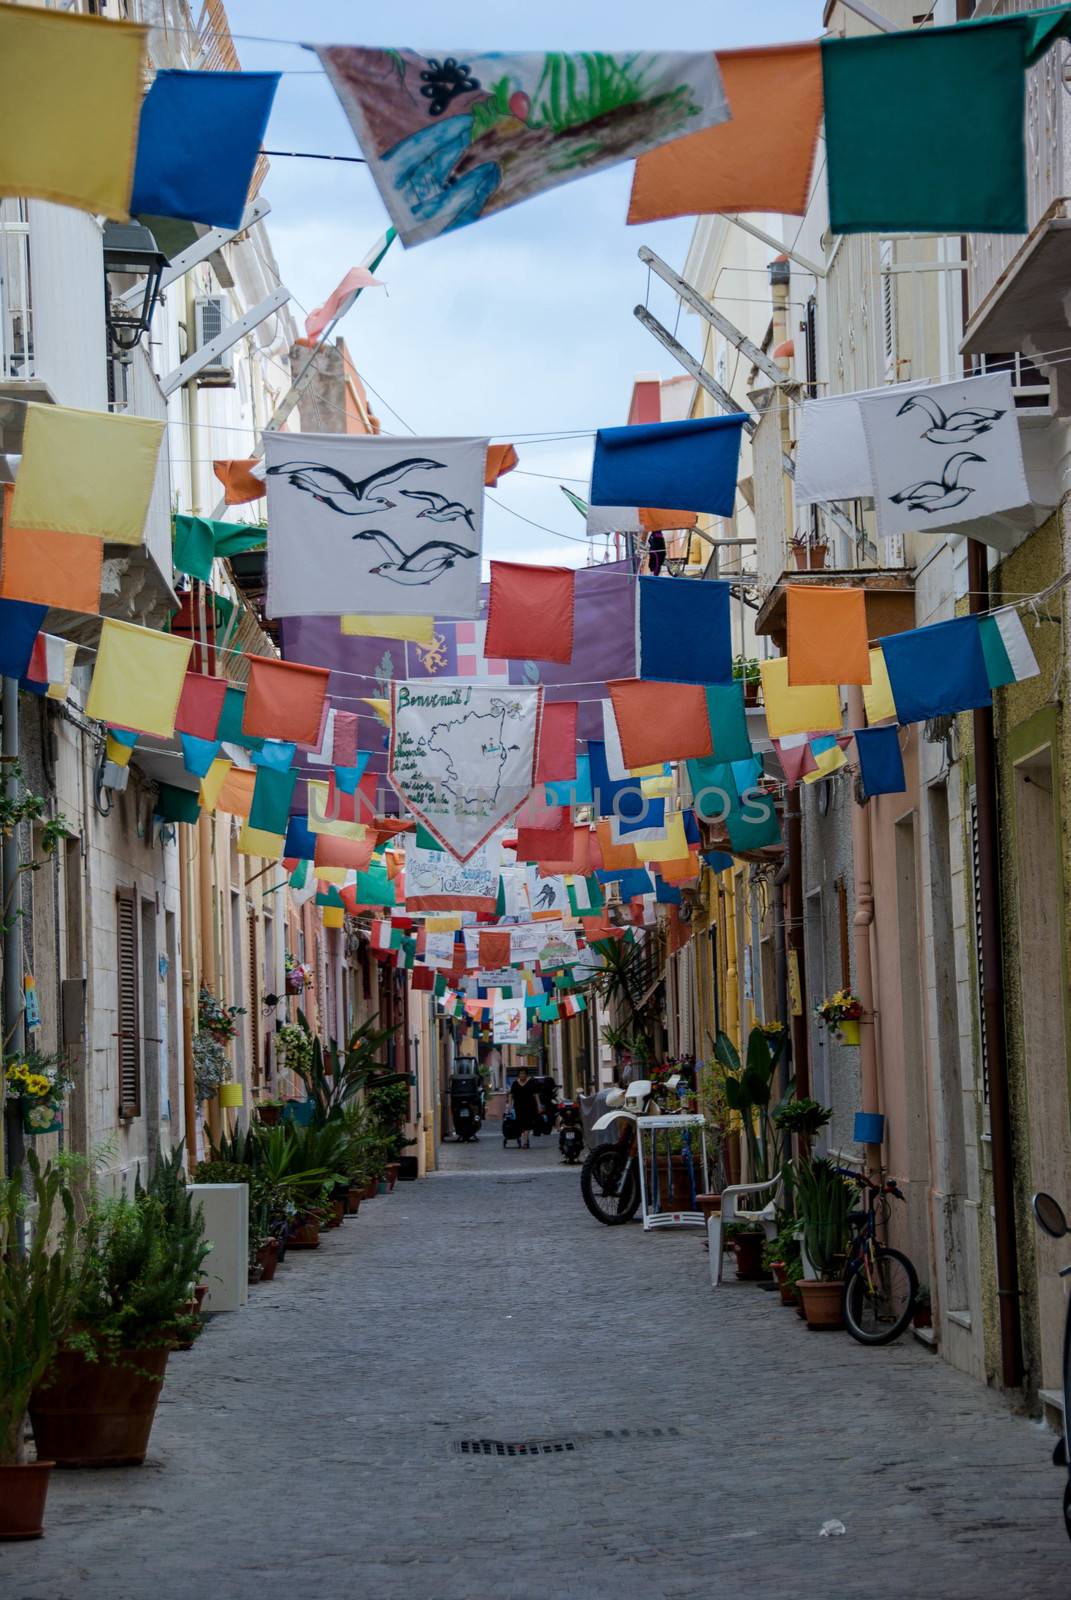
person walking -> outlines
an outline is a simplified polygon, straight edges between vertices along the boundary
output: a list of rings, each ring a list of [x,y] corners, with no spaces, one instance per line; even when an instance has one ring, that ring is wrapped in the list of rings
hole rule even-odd
[[[536,1083],[529,1076],[526,1068],[522,1066],[511,1086],[509,1091],[513,1109],[521,1139],[522,1148],[530,1148],[530,1132],[537,1127],[542,1108]]]

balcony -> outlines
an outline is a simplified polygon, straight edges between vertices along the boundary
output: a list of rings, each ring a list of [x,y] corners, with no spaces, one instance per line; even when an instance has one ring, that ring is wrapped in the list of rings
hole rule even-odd
[[[1071,317],[1067,303],[1067,285],[1071,275],[1071,118],[1067,117],[1065,75],[1071,62],[1070,46],[1061,40],[1027,74],[1026,139],[1029,231],[1025,236],[972,234],[968,239],[970,313],[961,347],[965,356],[1022,350],[1045,376],[1052,378],[1055,410],[1071,413],[1071,369],[1065,360],[1044,361],[1045,353],[1058,357],[1071,345]],[[997,0],[996,5],[979,7],[979,13],[1004,16],[1032,9],[1031,0]]]

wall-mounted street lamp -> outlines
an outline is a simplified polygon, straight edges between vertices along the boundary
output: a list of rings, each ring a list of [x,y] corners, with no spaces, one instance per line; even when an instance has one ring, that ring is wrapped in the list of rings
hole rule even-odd
[[[161,276],[169,259],[160,251],[150,230],[139,222],[132,221],[127,223],[107,222],[104,227],[103,246],[105,316],[111,353],[120,361],[130,361],[134,349],[149,330],[152,315],[159,298]],[[140,299],[131,304],[121,298],[122,287],[112,285],[109,280],[122,275],[145,281]]]

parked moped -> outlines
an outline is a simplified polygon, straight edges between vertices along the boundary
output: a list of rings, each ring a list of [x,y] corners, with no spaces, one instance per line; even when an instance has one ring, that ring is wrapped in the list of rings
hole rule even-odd
[[[1071,1539],[1071,1301],[1069,1299],[1065,1316],[1062,1371],[1063,1421],[1062,1433],[1053,1452],[1054,1465],[1063,1467],[1067,1476],[1063,1496],[1063,1506],[1065,1530]],[[1055,1240],[1064,1239],[1071,1231],[1071,1227],[1061,1206],[1052,1196],[1044,1192],[1034,1194],[1032,1204],[1036,1221],[1043,1231]],[[1071,1276],[1071,1263],[1060,1269],[1060,1278]]]

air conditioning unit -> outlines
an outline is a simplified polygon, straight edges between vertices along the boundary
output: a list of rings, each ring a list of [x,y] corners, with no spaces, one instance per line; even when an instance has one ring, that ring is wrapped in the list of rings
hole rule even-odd
[[[194,330],[194,350],[200,350],[222,332],[229,321],[227,302],[223,295],[204,295],[196,298],[194,304],[195,325]],[[221,355],[216,362],[201,369],[195,380],[199,387],[234,387],[234,377],[229,350]]]

